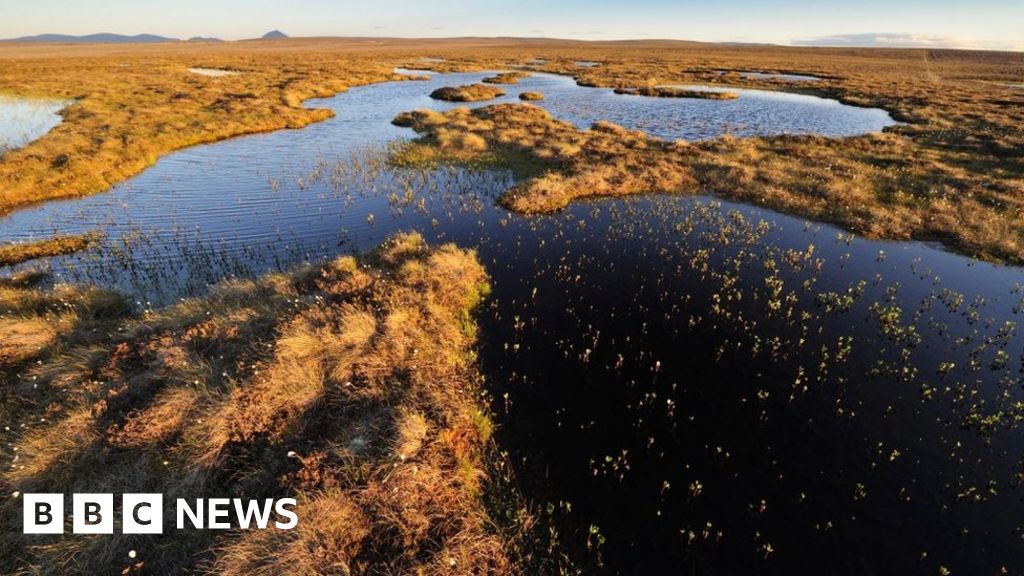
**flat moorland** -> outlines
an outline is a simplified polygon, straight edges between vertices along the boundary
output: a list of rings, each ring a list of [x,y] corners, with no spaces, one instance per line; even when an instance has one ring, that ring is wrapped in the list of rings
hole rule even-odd
[[[0,213],[31,202],[98,192],[152,164],[162,154],[186,146],[247,133],[300,126],[329,117],[329,111],[303,109],[302,99],[332,94],[349,86],[394,79],[393,65],[446,71],[522,69],[572,75],[583,85],[622,88],[683,84],[794,91],[836,98],[850,105],[882,107],[903,123],[880,135],[843,139],[804,137],[729,139],[698,145],[702,162],[690,166],[700,175],[698,191],[720,194],[835,222],[867,236],[937,240],[956,250],[991,260],[1024,263],[1024,94],[1012,86],[1024,77],[1024,54],[914,49],[840,49],[729,46],[671,41],[586,43],[567,41],[499,39],[420,40],[374,39],[298,39],[204,44],[58,46],[12,44],[0,46],[0,84],[6,94],[74,99],[63,124],[30,145],[7,154],[0,163]],[[821,79],[811,84],[744,75],[745,71],[815,75]],[[214,78],[188,72],[188,67],[230,70],[241,73]],[[579,61],[596,62],[596,66],[580,67]]]
[[[250,498],[296,497],[299,522],[295,530],[178,531],[160,536],[66,537],[44,542],[7,530],[0,538],[0,552],[10,573],[112,574],[117,573],[318,574],[376,573],[447,574],[509,573],[514,565],[509,541],[484,507],[485,487],[492,461],[490,419],[480,403],[480,381],[472,352],[475,335],[470,312],[487,290],[487,278],[474,253],[448,245],[430,249],[417,234],[398,235],[364,258],[342,257],[323,266],[220,285],[208,297],[184,301],[161,311],[137,313],[116,293],[87,288],[34,289],[32,276],[0,280],[0,415],[19,458],[0,474],[5,515],[20,515],[19,492],[162,492],[169,499],[219,493]]]

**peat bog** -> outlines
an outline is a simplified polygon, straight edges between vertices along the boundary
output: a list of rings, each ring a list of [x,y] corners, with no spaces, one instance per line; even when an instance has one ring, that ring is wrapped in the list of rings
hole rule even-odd
[[[854,98],[764,90],[789,79],[741,76],[740,87],[719,84],[715,70],[776,70],[729,54],[686,74],[612,78],[628,65],[601,52],[550,57],[531,47],[481,66],[457,51],[411,50],[393,62],[437,71],[364,68],[366,82],[384,73],[406,76],[400,81],[354,86],[335,96],[305,101],[302,110],[323,120],[294,130],[251,135],[174,151],[103,194],[21,208],[0,219],[0,242],[20,244],[101,232],[81,251],[6,267],[0,328],[23,345],[0,348],[3,375],[14,385],[4,412],[14,423],[6,441],[23,449],[0,484],[12,489],[41,485],[68,453],[50,449],[70,428],[92,439],[59,477],[70,486],[109,447],[121,448],[144,418],[184,405],[191,414],[227,414],[225,431],[183,418],[136,452],[178,462],[167,474],[146,469],[139,482],[194,482],[198,470],[220,486],[308,489],[303,514],[327,510],[352,520],[353,532],[321,518],[310,522],[317,529],[282,541],[251,537],[184,544],[230,574],[252,572],[276,548],[312,570],[334,567],[472,573],[475,562],[497,573],[1018,573],[1024,566],[1021,490],[1024,344],[1016,323],[1024,309],[1024,270],[956,254],[937,244],[864,238],[835,226],[769,210],[772,196],[738,197],[709,183],[686,191],[642,185],[651,168],[693,166],[699,177],[772,186],[775,174],[744,172],[742,163],[807,162],[801,198],[812,198],[838,148],[879,170],[877,154],[901,155],[910,115]],[[613,187],[596,198],[581,193],[535,216],[505,209],[507,193],[531,182],[574,179]],[[81,391],[67,383],[94,369],[134,374],[152,365],[163,371],[152,403],[91,375]],[[57,547],[27,547],[29,557],[48,562],[84,550],[97,565],[121,567],[127,541],[80,549],[64,541]],[[615,94],[631,86],[735,92],[736,100]],[[474,85],[503,93],[472,104],[431,98],[433,91]],[[226,57],[216,68],[248,70],[237,76],[194,79],[213,84],[261,80],[242,63]],[[223,368],[217,355],[240,344],[249,362]],[[835,76],[812,58],[807,67],[827,86]],[[391,467],[402,491],[422,500],[392,500]],[[342,543],[330,557],[315,553],[326,536]],[[170,547],[152,556],[157,567],[178,562]],[[858,225],[796,204],[782,208]],[[163,357],[159,364],[133,363],[135,353]],[[230,455],[227,473],[214,474],[220,453]],[[379,412],[387,425],[379,428],[361,420]],[[534,67],[529,75],[506,72],[518,64]],[[125,465],[132,453],[114,452],[114,464]],[[196,354],[200,362],[177,362],[178,353]],[[38,422],[35,405],[55,407]],[[199,446],[204,459],[179,458]],[[444,519],[442,499],[459,511]],[[1015,171],[1011,158],[993,178]],[[716,152],[733,164],[715,167]],[[4,538],[5,551],[24,545]],[[259,418],[238,418],[245,406]]]
[[[613,572],[660,571],[681,565],[706,573],[752,570],[787,572],[815,564],[846,573],[862,567],[925,570],[962,566],[996,569],[1019,563],[1019,506],[1014,489],[1022,445],[1015,441],[1020,339],[1015,329],[1024,274],[919,244],[867,241],[830,227],[756,208],[699,197],[654,196],[572,203],[559,214],[527,218],[502,210],[495,199],[517,181],[510,171],[464,167],[395,168],[388,161],[395,149],[388,141],[413,135],[389,123],[394,113],[431,105],[430,90],[479,78],[480,74],[434,75],[428,81],[371,85],[307,105],[335,108],[335,118],[303,129],[242,138],[176,152],[108,194],[17,211],[5,220],[12,235],[103,227],[108,234],[97,249],[48,261],[54,278],[117,287],[148,309],[197,293],[225,276],[249,277],[371,248],[398,230],[419,230],[430,244],[448,242],[475,248],[491,279],[492,293],[479,312],[480,359],[510,473],[561,535],[562,544],[580,566]],[[521,89],[542,89],[553,114],[634,117],[629,108],[560,107],[558,86],[601,104],[605,92],[541,75],[520,79]],[[889,525],[894,509],[904,522]],[[840,111],[837,131],[847,129]]]

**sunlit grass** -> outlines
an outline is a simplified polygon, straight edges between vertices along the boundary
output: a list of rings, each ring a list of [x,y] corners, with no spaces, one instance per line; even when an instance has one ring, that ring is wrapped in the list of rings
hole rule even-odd
[[[448,244],[431,249],[418,234],[398,234],[371,254],[252,280],[221,283],[210,295],[149,312],[130,313],[122,306],[89,304],[102,296],[71,287],[47,293],[10,280],[0,321],[0,373],[14,377],[3,408],[4,422],[17,427],[17,463],[0,474],[10,491],[68,490],[81,485],[188,496],[202,493],[298,496],[299,529],[292,531],[187,532],[138,543],[139,560],[154,570],[190,568],[232,574],[366,570],[411,573],[511,573],[513,561],[506,544],[514,534],[497,531],[483,507],[483,481],[492,465],[491,426],[476,392],[481,381],[470,351],[475,339],[465,320],[486,290],[487,276],[473,253]],[[127,569],[123,540],[68,537],[43,544],[9,533],[0,540],[0,550],[21,568],[54,566],[73,556],[80,571],[98,573]],[[8,498],[2,506],[14,509],[21,501]]]
[[[97,233],[69,236],[56,236],[46,240],[12,243],[0,245],[0,266],[8,266],[25,262],[36,259],[74,253],[85,249],[99,240],[101,236]]]

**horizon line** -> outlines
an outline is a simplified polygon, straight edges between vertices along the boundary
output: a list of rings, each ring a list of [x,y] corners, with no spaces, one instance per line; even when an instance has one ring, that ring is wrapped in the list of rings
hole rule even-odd
[[[277,42],[295,40],[361,39],[366,40],[440,41],[447,40],[516,40],[582,43],[617,43],[672,42],[711,45],[765,46],[802,49],[813,48],[881,49],[904,50],[943,50],[981,52],[1024,52],[1024,47],[991,47],[935,44],[931,45],[896,42],[892,44],[859,44],[855,42],[839,40],[840,37],[861,37],[865,36],[886,37],[895,35],[884,33],[871,33],[793,40],[787,43],[759,41],[727,40],[695,40],[683,38],[659,37],[648,38],[634,37],[622,37],[598,39],[549,36],[479,35],[435,36],[371,35],[319,35],[266,38],[259,36],[240,38],[225,38],[207,35],[196,35],[186,38],[182,38],[146,32],[130,34],[114,32],[100,32],[84,34],[69,34],[57,32],[40,33],[0,39],[2,43],[65,44],[72,42],[57,40],[49,41],[35,39],[46,36],[59,36],[76,39],[82,39],[94,36],[114,36],[126,39],[121,44],[192,43],[213,42],[245,42],[260,41]],[[130,40],[139,37],[154,37],[162,40],[134,42]],[[80,44],[104,44],[112,42],[93,42],[86,40]],[[268,32],[280,32],[276,29]]]

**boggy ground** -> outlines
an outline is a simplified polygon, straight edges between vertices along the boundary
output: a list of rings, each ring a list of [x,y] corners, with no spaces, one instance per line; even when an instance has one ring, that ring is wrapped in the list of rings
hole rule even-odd
[[[399,79],[391,65],[358,53],[344,58],[333,51],[317,51],[306,43],[289,43],[287,48],[266,42],[228,44],[171,44],[160,46],[36,46],[0,45],[0,91],[20,96],[58,98],[73,101],[63,113],[64,122],[33,143],[0,157],[0,215],[26,203],[98,193],[154,164],[160,156],[177,149],[249,133],[300,127],[331,117],[331,111],[303,109],[301,102],[307,98],[331,96],[356,85]],[[211,78],[188,71],[192,67],[232,70],[239,74]]]
[[[734,47],[668,42],[614,43],[553,51],[533,50],[527,53],[548,59],[529,68],[575,76],[579,85],[630,88],[689,83],[791,91],[835,98],[852,105],[882,107],[903,123],[883,134],[838,140],[809,136],[719,140],[690,146],[686,153],[672,152],[687,159],[638,159],[649,150],[615,154],[605,163],[600,154],[555,154],[556,174],[525,185],[538,193],[526,201],[520,188],[514,207],[531,211],[553,210],[566,192],[554,189],[568,186],[568,195],[680,190],[714,193],[836,223],[869,237],[935,240],[959,252],[989,260],[1024,264],[1024,93],[998,83],[1024,77],[1024,55],[1015,53],[927,50],[823,49],[769,47]],[[744,77],[739,72],[749,70],[810,74],[822,78],[814,84]],[[587,136],[556,128],[560,142],[535,141],[537,156],[550,158],[551,149]],[[654,185],[649,190],[616,188],[624,167],[615,163],[658,167],[642,176],[635,166],[627,170],[633,183]],[[431,64],[437,70],[459,69],[473,60]],[[510,124],[498,127],[507,134],[527,131],[511,125],[523,119],[505,115]],[[649,148],[681,148],[681,144],[654,145],[648,138],[643,144]],[[672,164],[688,168],[681,174],[665,174]],[[613,175],[608,181],[585,173],[589,171]],[[598,66],[580,67],[576,60],[594,60]]]
[[[588,130],[579,130],[532,105],[504,104],[474,110],[456,109],[443,114],[427,110],[400,114],[394,122],[414,128],[425,137],[403,148],[394,160],[401,165],[433,161],[482,159],[502,165],[512,158],[519,167],[525,158],[534,164],[531,177],[503,194],[499,201],[509,209],[526,214],[559,211],[575,198],[643,193],[713,193],[730,199],[747,201],[840,224],[869,237],[923,237],[944,239],[954,246],[976,253],[1013,258],[1015,243],[1024,229],[1018,220],[981,220],[980,208],[964,199],[928,205],[902,203],[894,199],[930,186],[948,190],[959,183],[952,174],[935,171],[935,165],[915,161],[909,140],[894,134],[878,134],[843,140],[843,157],[830,154],[836,140],[822,137],[724,138],[702,143],[667,142],[606,122],[598,122]],[[891,170],[891,162],[905,164],[900,171]]]
[[[796,91],[837,98],[848,104],[883,107],[906,124],[889,130],[886,135],[847,139],[799,138],[726,139],[697,147],[707,166],[694,166],[699,183],[709,191],[833,221],[869,236],[938,240],[963,253],[991,260],[1024,263],[1024,93],[1010,85],[1024,79],[1024,54],[914,49],[842,49],[733,46],[671,41],[601,42],[474,38],[453,40],[307,39],[138,46],[0,45],[0,85],[11,94],[76,99],[63,124],[42,138],[0,160],[0,213],[33,201],[98,192],[144,169],[161,155],[184,146],[257,131],[301,126],[330,116],[328,111],[302,109],[303,98],[329,95],[350,86],[397,78],[391,68],[396,65],[445,71],[526,69],[573,75],[583,85],[632,88],[689,83]],[[822,80],[809,83],[743,77],[741,70],[811,74]],[[188,66],[240,70],[240,75],[211,79],[187,72]],[[578,66],[577,61],[596,61],[593,67]]]
[[[502,196],[504,206],[526,214],[559,210],[576,197],[654,192],[671,193],[711,193],[835,223],[868,237],[938,240],[952,248],[976,257],[1020,263],[1024,260],[1024,221],[1019,217],[1024,206],[1024,146],[1019,139],[1019,128],[1005,128],[1015,135],[993,148],[962,141],[957,151],[921,143],[936,135],[915,124],[884,133],[844,139],[809,136],[786,136],[742,139],[727,137],[701,143],[666,142],[601,121],[585,131],[553,118],[540,108],[523,105],[502,105],[474,111],[456,110],[443,115],[424,111],[398,117],[396,123],[412,126],[426,137],[403,151],[400,163],[446,156],[465,161],[469,155],[528,157],[537,163],[537,175]],[[427,152],[423,146],[434,147],[437,153]]]
[[[473,353],[474,325],[469,312],[487,291],[487,278],[474,253],[451,245],[428,248],[418,234],[397,235],[365,258],[341,257],[324,266],[220,285],[210,296],[138,315],[117,293],[64,286],[48,293],[33,288],[33,277],[7,278],[0,283],[0,366],[5,464],[0,480],[4,518],[20,517],[19,492],[163,492],[166,498],[224,495],[247,498],[298,497],[296,530],[170,531],[161,536],[31,537],[7,529],[0,538],[5,573],[60,574],[142,573],[293,574],[452,574],[507,573],[514,571],[514,544],[484,506],[495,452],[490,449],[491,422],[481,406],[480,380]],[[164,520],[174,522],[172,507]]]

